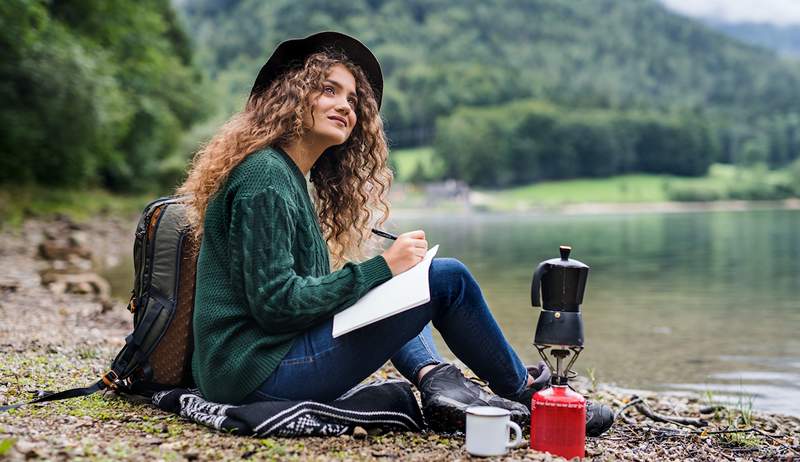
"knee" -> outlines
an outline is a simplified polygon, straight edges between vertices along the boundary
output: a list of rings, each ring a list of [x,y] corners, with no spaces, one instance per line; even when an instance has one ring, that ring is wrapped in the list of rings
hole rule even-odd
[[[445,276],[458,276],[469,275],[469,269],[461,261],[455,258],[445,257],[443,258],[435,258],[431,263],[430,274],[438,277]]]
[[[466,266],[460,260],[453,258],[436,258],[432,261],[429,275],[429,279],[432,293],[445,294],[449,296],[455,295],[460,296],[466,291],[478,286],[476,282]]]

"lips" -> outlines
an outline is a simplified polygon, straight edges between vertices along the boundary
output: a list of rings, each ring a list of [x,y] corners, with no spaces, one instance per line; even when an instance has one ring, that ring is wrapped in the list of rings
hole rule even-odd
[[[328,118],[331,120],[338,121],[342,122],[345,127],[348,125],[347,122],[347,121],[344,117],[338,116],[329,116]]]

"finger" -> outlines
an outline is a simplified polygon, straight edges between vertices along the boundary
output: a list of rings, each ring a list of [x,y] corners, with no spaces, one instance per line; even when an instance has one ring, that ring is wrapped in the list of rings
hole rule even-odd
[[[406,236],[417,239],[421,238],[423,239],[425,238],[425,234],[423,230],[415,230],[403,234],[403,236]]]
[[[421,248],[427,248],[428,246],[428,244],[426,240],[422,239],[416,239],[412,241],[414,245],[414,247]]]

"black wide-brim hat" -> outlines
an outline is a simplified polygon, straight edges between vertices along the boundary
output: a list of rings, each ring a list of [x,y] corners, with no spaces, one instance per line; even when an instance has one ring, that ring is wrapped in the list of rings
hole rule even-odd
[[[268,60],[261,69],[252,88],[250,97],[257,94],[269,87],[273,81],[289,70],[303,65],[307,57],[314,53],[328,50],[337,51],[343,54],[363,70],[373,91],[379,110],[381,105],[383,88],[383,77],[379,62],[370,50],[358,40],[345,34],[331,31],[327,31],[314,34],[304,38],[287,40],[278,45]]]

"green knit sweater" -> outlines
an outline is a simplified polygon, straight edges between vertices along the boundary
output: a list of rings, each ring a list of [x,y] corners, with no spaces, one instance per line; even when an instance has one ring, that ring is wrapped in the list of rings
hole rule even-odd
[[[297,336],[351,305],[373,287],[391,278],[392,274],[383,257],[377,256],[360,264],[348,263],[340,270],[331,273],[327,247],[321,233],[303,174],[285,152],[273,147],[250,155],[232,171],[227,181],[209,202],[205,215],[204,232],[197,265],[194,329],[193,377],[205,397],[212,401],[236,404],[253,391],[272,373],[286,354]]]

